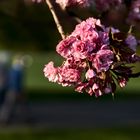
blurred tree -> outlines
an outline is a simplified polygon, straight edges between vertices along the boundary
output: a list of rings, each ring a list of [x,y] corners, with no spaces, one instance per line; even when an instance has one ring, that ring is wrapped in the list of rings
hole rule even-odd
[[[1,0],[0,3],[0,48],[6,49],[23,50],[39,51],[43,50],[55,50],[55,47],[58,43],[61,38],[58,32],[55,24],[51,14],[47,6],[44,1],[40,3],[34,3],[30,0]],[[99,15],[99,14],[94,11],[96,11],[94,6],[90,8],[92,9],[87,10],[83,9],[82,10],[77,8],[67,9],[67,13],[62,11],[59,6],[55,3],[54,4],[55,0],[52,0],[56,11],[66,34],[71,33],[75,27],[77,23],[75,19],[75,16],[77,16],[83,20],[89,17],[94,15],[95,18],[100,18],[102,19],[102,23],[106,25],[111,25],[122,30],[128,31],[129,25],[127,27],[125,23],[125,17],[127,16],[127,12],[126,14],[124,6],[117,10],[113,10],[109,13],[105,15]],[[138,35],[137,34],[135,35],[139,36],[139,32]],[[129,4],[127,0],[126,3],[128,3]],[[121,15],[120,13],[121,10]],[[120,20],[117,19],[122,19]]]
[[[23,0],[22,1],[16,0],[2,0],[4,1],[0,1],[0,48],[12,49],[33,50],[43,50],[54,49],[54,47],[57,43],[59,37],[55,25],[46,5],[42,4],[37,4],[33,3],[29,5],[30,4],[26,4]]]

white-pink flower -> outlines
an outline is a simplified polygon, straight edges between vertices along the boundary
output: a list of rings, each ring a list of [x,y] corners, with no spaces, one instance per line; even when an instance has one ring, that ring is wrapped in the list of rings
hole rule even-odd
[[[96,83],[94,83],[92,87],[93,92],[94,92],[96,97],[103,95],[102,94],[102,93],[98,84]]]
[[[50,62],[46,65],[45,66],[44,70],[43,70],[45,77],[47,77],[49,81],[54,82],[56,82],[58,79],[58,72],[57,68],[54,67],[54,63],[52,61]]]
[[[86,79],[90,79],[94,77],[95,75],[96,77],[96,73],[91,69],[88,69],[85,75]]]

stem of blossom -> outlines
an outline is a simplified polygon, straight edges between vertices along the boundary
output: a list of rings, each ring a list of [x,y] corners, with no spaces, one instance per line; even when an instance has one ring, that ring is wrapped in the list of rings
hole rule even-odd
[[[112,93],[112,98],[114,101],[114,93]]]
[[[130,78],[135,78],[140,77],[140,72],[136,73],[128,74],[126,75]],[[124,74],[123,73],[119,73],[115,71],[115,74],[120,76],[124,76]]]
[[[46,0],[46,2],[51,12],[53,17],[58,30],[63,40],[64,38],[65,40],[65,34],[61,25],[55,11],[53,6],[51,2],[51,0]]]
[[[128,76],[131,78],[135,78],[140,77],[140,72],[136,73],[130,74]]]
[[[74,12],[70,11],[67,9],[66,8],[66,12],[67,12],[69,16],[73,17],[76,21],[77,23],[81,23],[82,21]]]
[[[77,23],[81,23],[82,21],[80,18],[76,17],[73,18],[75,19]]]

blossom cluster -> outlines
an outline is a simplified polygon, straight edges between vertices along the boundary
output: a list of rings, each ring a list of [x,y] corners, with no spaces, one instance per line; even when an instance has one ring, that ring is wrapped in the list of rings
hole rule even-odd
[[[52,82],[56,82],[64,86],[74,86],[75,90],[79,92],[86,92],[91,95],[95,95],[97,97],[103,95],[103,94],[114,93],[116,89],[116,82],[121,87],[125,87],[129,78],[133,75],[132,71],[132,67],[126,65],[134,62],[140,61],[140,57],[136,55],[135,51],[136,49],[137,42],[134,36],[129,33],[128,34],[122,33],[117,29],[111,28],[107,28],[101,24],[100,19],[89,18],[77,25],[75,29],[71,34],[61,41],[59,43],[56,48],[57,53],[61,55],[65,60],[60,67],[54,67],[54,63],[52,61],[45,65],[44,72],[45,77]]]
[[[98,11],[102,12],[107,11],[112,8],[116,8],[120,6],[122,4],[122,0],[95,0],[95,4]]]
[[[130,22],[135,21],[140,21],[140,0],[135,0],[137,1],[133,1],[132,4],[131,8],[128,19]]]
[[[91,0],[56,0],[56,4],[57,3],[63,8],[61,9],[66,9],[64,8],[74,6],[78,5],[80,7],[86,7],[90,6]]]

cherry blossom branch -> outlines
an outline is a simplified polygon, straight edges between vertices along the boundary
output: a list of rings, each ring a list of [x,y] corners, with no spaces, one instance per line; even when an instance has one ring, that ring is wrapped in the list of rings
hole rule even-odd
[[[65,34],[61,25],[57,16],[54,8],[51,2],[51,0],[46,0],[46,4],[47,4],[51,12],[53,17],[58,30],[63,40],[64,38],[65,40]]]

